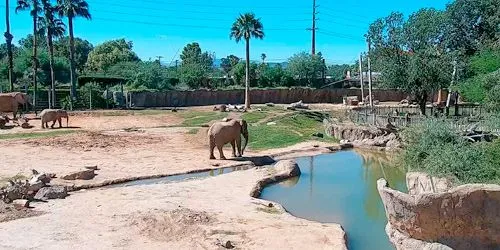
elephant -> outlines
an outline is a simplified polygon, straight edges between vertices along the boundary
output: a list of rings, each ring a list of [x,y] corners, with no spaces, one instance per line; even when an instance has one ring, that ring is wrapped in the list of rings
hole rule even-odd
[[[53,122],[51,126],[51,128],[53,128],[57,120],[59,124],[59,128],[62,128],[62,121],[61,123],[62,118],[66,118],[67,122],[67,128],[69,125],[69,119],[67,111],[60,109],[44,109],[40,114],[43,129],[48,128],[48,122]]]
[[[11,112],[13,113],[13,117],[15,120],[19,105],[32,105],[30,96],[24,93],[18,92],[14,92],[10,93],[1,93],[0,96],[0,112]]]
[[[216,159],[213,153],[216,146],[220,154],[220,159],[224,160],[226,159],[223,153],[223,146],[228,143],[230,143],[232,147],[232,157],[240,157],[242,156],[247,145],[249,136],[248,131],[247,121],[243,120],[232,119],[227,121],[220,121],[215,123],[210,127],[208,131],[208,135],[210,154],[209,159]],[[245,142],[242,149],[241,145],[242,141],[241,135],[245,138]],[[235,147],[237,147],[238,153],[237,155]]]

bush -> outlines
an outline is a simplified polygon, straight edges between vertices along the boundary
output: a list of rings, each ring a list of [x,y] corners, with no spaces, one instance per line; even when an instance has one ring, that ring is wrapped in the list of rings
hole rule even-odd
[[[479,143],[471,143],[462,138],[458,132],[452,128],[448,121],[432,120],[421,124],[412,126],[404,131],[402,135],[404,140],[405,150],[400,158],[409,170],[426,172],[436,176],[452,178],[456,183],[500,183],[500,139],[490,143],[485,142]]]

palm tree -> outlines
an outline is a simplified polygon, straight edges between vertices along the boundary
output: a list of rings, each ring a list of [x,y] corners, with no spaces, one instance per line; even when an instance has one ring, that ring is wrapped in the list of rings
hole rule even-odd
[[[84,0],[57,0],[58,6],[59,14],[62,18],[64,16],[68,18],[69,38],[70,65],[71,94],[72,98],[76,98],[76,77],[75,60],[74,56],[75,52],[74,40],[73,27],[73,18],[78,17],[83,17],[87,19],[91,19],[91,16],[89,12],[89,8],[88,3]]]
[[[268,56],[264,53],[261,54],[262,64],[265,64],[265,60],[267,57]]]
[[[242,14],[236,19],[231,28],[230,38],[234,38],[237,43],[243,38],[246,43],[246,75],[245,98],[245,108],[249,109],[250,107],[249,69],[250,65],[250,40],[252,37],[260,39],[263,39],[264,35],[263,26],[260,19],[255,18],[255,14],[251,13],[245,13],[247,14]]]
[[[6,27],[6,31],[4,35],[6,39],[7,50],[8,60],[8,77],[11,93],[14,89],[13,82],[13,65],[12,44],[13,35],[10,33],[10,13],[9,0],[6,0]]]
[[[37,69],[38,65],[37,54],[37,44],[38,28],[37,26],[39,17],[38,15],[41,11],[39,0],[17,0],[16,13],[20,11],[30,9],[30,14],[33,19],[33,53],[32,57],[33,63],[32,62],[33,72],[32,76],[33,78],[33,85],[34,87],[33,104],[36,112],[37,100],[36,96],[37,92]]]
[[[51,91],[49,103],[49,108],[55,107],[55,76],[53,67],[54,63],[54,56],[53,39],[58,37],[62,37],[65,32],[65,25],[61,19],[54,17],[58,10],[55,6],[51,5],[50,0],[42,0],[44,15],[41,21],[40,31],[45,31],[46,35],[48,51],[49,51],[49,61],[51,80]]]

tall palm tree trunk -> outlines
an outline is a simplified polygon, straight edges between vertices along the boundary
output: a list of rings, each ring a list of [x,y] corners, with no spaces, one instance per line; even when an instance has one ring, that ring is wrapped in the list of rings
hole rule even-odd
[[[8,60],[8,77],[11,93],[14,89],[13,80],[13,63],[12,44],[13,35],[10,33],[10,15],[9,11],[10,9],[9,4],[9,0],[6,0],[6,31],[4,35],[6,39],[7,50]]]
[[[246,38],[246,73],[245,84],[246,82],[245,91],[245,107],[246,109],[250,109],[250,86],[249,88],[250,82],[250,46],[249,42],[250,44],[249,38]]]
[[[51,81],[51,88],[50,95],[51,107],[54,108],[55,106],[55,76],[53,67],[54,63],[54,56],[53,43],[52,34],[49,32],[48,31],[47,38],[47,44],[49,52],[49,62]]]
[[[72,99],[77,97],[76,88],[76,77],[75,60],[74,56],[75,50],[74,44],[73,23],[73,17],[69,16],[68,18],[69,34],[69,42],[70,62],[70,71],[71,91],[71,95]]]
[[[38,67],[37,52],[37,15],[34,15],[33,18],[33,59],[32,57],[33,63],[33,84],[34,86],[33,103],[35,111],[36,113],[37,101],[37,94],[38,90],[37,79],[37,65]],[[33,8],[37,10],[38,7],[35,0],[35,2]]]

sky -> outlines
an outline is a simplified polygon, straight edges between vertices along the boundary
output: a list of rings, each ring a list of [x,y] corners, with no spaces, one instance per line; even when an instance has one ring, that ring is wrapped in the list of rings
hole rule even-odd
[[[312,13],[313,0],[259,0],[243,1],[213,0],[209,1],[193,0],[88,0],[93,20],[77,19],[74,24],[75,35],[97,45],[107,40],[124,38],[133,42],[135,51],[142,60],[155,60],[159,55],[163,64],[172,64],[179,58],[179,54],[187,43],[198,42],[203,50],[214,54],[217,59],[233,54],[242,58],[246,55],[244,43],[237,43],[229,38],[230,27],[240,13],[253,12],[263,22],[265,35],[264,40],[251,40],[251,60],[260,60],[261,54],[265,52],[268,62],[283,62],[296,53],[311,51],[311,33]],[[364,36],[370,23],[395,11],[408,15],[422,8],[444,9],[449,0],[416,0],[412,1],[392,0],[346,0],[340,1],[316,0],[317,16],[316,51],[322,53],[328,64],[353,63],[366,48]],[[11,10],[11,32],[14,36],[14,43],[32,32],[32,23],[28,12],[15,13]],[[1,3],[0,8],[1,31],[5,31],[5,3]],[[13,9],[16,0],[9,0]]]

